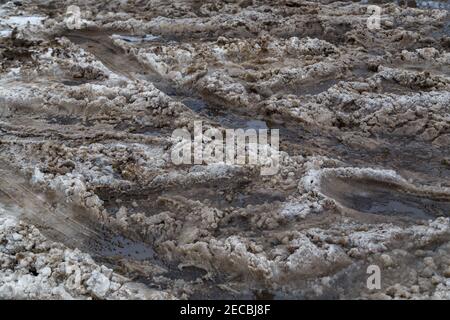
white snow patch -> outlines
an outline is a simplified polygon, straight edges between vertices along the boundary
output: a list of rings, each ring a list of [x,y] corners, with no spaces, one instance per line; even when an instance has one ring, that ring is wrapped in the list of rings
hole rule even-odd
[[[310,209],[308,204],[306,203],[296,203],[290,202],[285,204],[280,212],[281,216],[289,218],[298,217],[304,218],[310,213],[311,209]]]
[[[12,16],[5,19],[0,19],[0,23],[5,23],[9,25],[16,26],[20,27],[28,25],[37,25],[41,24],[44,19],[45,21],[45,17],[39,16]]]
[[[33,184],[37,184],[45,181],[45,178],[43,173],[37,168],[35,168],[31,179],[31,183]]]
[[[11,36],[12,32],[12,30],[0,30],[0,38],[6,38]]]

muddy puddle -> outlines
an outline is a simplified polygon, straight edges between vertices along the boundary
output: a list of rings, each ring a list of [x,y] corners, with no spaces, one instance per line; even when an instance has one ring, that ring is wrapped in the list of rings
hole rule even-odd
[[[227,108],[222,108],[198,99],[195,105],[188,103],[187,106],[199,115],[207,118],[211,121],[220,125],[225,128],[236,129],[240,128],[245,129],[253,129],[257,130],[262,129],[268,129],[269,127],[268,123],[264,119],[264,117],[259,116],[260,119],[255,119],[245,113],[238,114],[238,112],[234,111],[227,110]],[[201,108],[198,108],[200,102]]]
[[[374,149],[358,148],[344,144],[342,147],[338,146],[338,151],[339,156],[356,166],[370,166],[374,167],[392,169],[398,172],[406,178],[420,181],[421,183],[430,184],[438,182],[444,186],[449,186],[450,172],[450,167],[446,164],[445,160],[450,151],[449,147],[433,147],[430,143],[414,140],[407,137],[392,137],[384,138],[380,137],[379,140],[384,141],[379,147]]]
[[[415,72],[427,72],[432,75],[449,76],[450,76],[450,65],[446,64],[443,64],[439,65],[423,62],[419,64],[409,63],[405,63],[397,60],[396,64],[392,65],[393,68],[400,66],[403,69]]]
[[[392,80],[383,80],[381,83],[380,91],[383,93],[393,94],[398,95],[408,95],[413,94],[417,91],[415,90],[409,86],[404,85]]]
[[[106,234],[99,242],[93,239],[88,240],[85,245],[89,248],[90,253],[97,257],[110,260],[114,258],[119,259],[127,259],[140,261],[145,260],[155,260],[155,252],[149,245],[142,242],[134,241],[120,235],[110,235]]]
[[[236,128],[251,129],[269,129],[268,125],[263,116],[252,117],[248,112],[239,112],[235,109],[220,105],[216,102],[209,101],[199,95],[193,93],[189,96],[175,96],[174,98],[183,103],[187,107],[198,115],[206,118],[212,122],[217,124],[225,128],[238,129]]]
[[[44,234],[53,240],[61,242],[71,248],[78,248],[89,253],[96,259],[100,261],[116,259],[147,260],[155,261],[156,256],[151,246],[116,233],[92,218],[85,208],[68,203],[61,197],[50,191],[38,191],[30,185],[24,177],[17,173],[2,162],[0,182],[0,203],[11,212],[16,212],[19,218],[38,226]]]
[[[279,204],[285,201],[289,192],[284,192],[275,189],[271,190],[252,188],[249,187],[258,184],[258,178],[251,181],[235,181],[219,180],[213,183],[202,183],[192,186],[188,189],[181,186],[165,186],[162,191],[157,188],[151,189],[139,188],[124,192],[118,193],[113,190],[106,188],[96,190],[96,193],[104,203],[104,207],[106,208],[109,214],[115,215],[121,207],[127,208],[127,212],[130,214],[141,212],[148,216],[154,215],[171,209],[165,205],[165,199],[181,197],[187,200],[199,201],[205,205],[221,209],[241,208],[266,204]]]
[[[359,212],[392,217],[397,218],[406,218],[414,220],[424,220],[450,216],[450,195],[447,197],[428,197],[411,193],[394,184],[370,179],[360,179],[350,178],[346,179],[338,177],[326,177],[321,182],[321,192],[339,202],[342,206]]]
[[[128,58],[124,59],[125,55],[123,50],[114,45],[111,39],[111,33],[102,32],[87,30],[88,31],[78,32],[77,31],[64,33],[63,35],[76,44],[80,45],[82,48],[96,56],[107,68],[116,73],[129,78],[133,78],[134,73],[138,73],[142,70],[142,66],[134,59]]]

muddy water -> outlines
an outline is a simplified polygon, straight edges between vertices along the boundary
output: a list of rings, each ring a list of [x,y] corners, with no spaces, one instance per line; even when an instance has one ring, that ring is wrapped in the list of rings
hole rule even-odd
[[[96,239],[91,239],[86,243],[92,255],[101,259],[109,258],[107,259],[115,258],[122,259],[122,258],[139,261],[146,260],[155,260],[155,251],[147,244],[129,239],[121,235],[107,234],[100,241],[96,241]]]
[[[406,178],[416,180],[421,183],[428,184],[439,183],[444,186],[449,186],[450,176],[450,166],[444,161],[450,152],[450,147],[434,147],[431,143],[420,141],[415,141],[408,137],[380,137],[379,140],[383,143],[377,148],[368,150],[363,147],[358,148],[354,146],[346,148],[337,153],[344,159],[355,166],[368,166],[383,168],[393,169]]]
[[[114,72],[129,78],[133,78],[135,73],[139,73],[142,67],[135,59],[127,58],[129,59],[124,59],[125,54],[122,50],[113,44],[111,38],[110,40],[111,33],[93,31],[85,30],[87,31],[79,32],[75,31],[64,34],[64,36],[80,46],[94,55],[109,69]]]
[[[450,216],[450,195],[446,197],[442,196],[428,197],[422,196],[407,192],[398,186],[380,181],[365,179],[343,178],[335,177],[323,179],[321,183],[321,191],[326,195],[334,199],[344,206],[359,212],[380,215],[418,220],[434,219],[441,216],[446,217]]]
[[[144,212],[149,216],[156,214],[169,209],[164,203],[163,199],[167,198],[180,197],[187,199],[201,202],[204,204],[221,209],[236,208],[244,208],[250,205],[259,205],[271,203],[284,202],[289,192],[283,192],[276,190],[259,189],[255,187],[251,188],[252,191],[243,191],[251,186],[255,186],[261,181],[257,176],[250,180],[244,179],[240,181],[217,180],[210,183],[199,183],[187,188],[180,186],[169,186],[150,188],[136,188],[126,191],[118,192],[109,188],[100,188],[95,191],[102,201],[109,214],[115,215],[121,207],[126,207],[129,214]]]
[[[246,129],[268,129],[269,126],[266,120],[265,122],[264,116],[252,116],[246,112],[239,112],[236,110],[228,108],[222,105],[217,104],[217,102],[212,102],[202,97],[198,96],[194,92],[188,97],[182,96],[177,99],[197,114],[211,121],[220,125],[225,128],[230,128],[235,129],[239,128]]]

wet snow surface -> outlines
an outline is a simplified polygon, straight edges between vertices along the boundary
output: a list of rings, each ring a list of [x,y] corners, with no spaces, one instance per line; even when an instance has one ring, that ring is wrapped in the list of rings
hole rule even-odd
[[[149,4],[118,1],[28,1],[0,3],[0,298],[191,299],[292,299],[391,298],[450,299],[450,51],[450,15],[447,1],[212,1],[167,1]],[[274,176],[261,176],[259,165],[195,164],[175,165],[171,160],[173,130],[184,128],[193,130],[194,121],[202,121],[204,129],[280,129],[280,168]],[[366,288],[366,267],[372,264],[380,265],[383,278],[382,290],[372,292]],[[367,29],[367,5],[377,4],[383,9],[380,30]],[[71,4],[80,6],[80,26],[67,25],[66,9]]]

